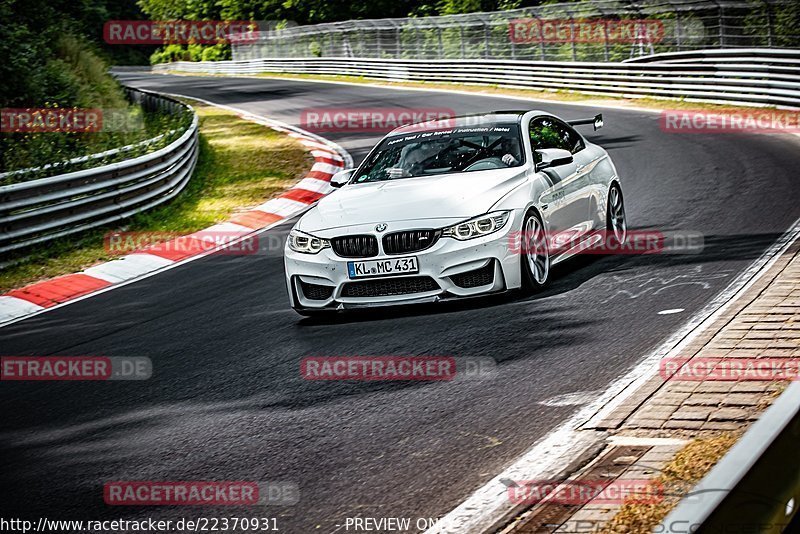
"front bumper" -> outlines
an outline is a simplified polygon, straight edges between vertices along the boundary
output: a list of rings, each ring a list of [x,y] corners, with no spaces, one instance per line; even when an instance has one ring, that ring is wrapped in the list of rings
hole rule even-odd
[[[383,254],[382,247],[378,256],[358,259],[338,257],[330,247],[314,255],[298,253],[286,247],[284,256],[287,287],[292,307],[299,310],[338,310],[354,308],[433,302],[446,299],[476,296],[521,287],[519,256],[511,240],[521,226],[522,213],[514,210],[502,230],[487,236],[465,241],[442,237],[431,247],[422,251],[392,255]],[[393,259],[414,256],[418,258],[419,272],[414,274],[351,280],[348,275],[348,261]],[[357,233],[370,233],[380,240],[383,234],[361,230]]]

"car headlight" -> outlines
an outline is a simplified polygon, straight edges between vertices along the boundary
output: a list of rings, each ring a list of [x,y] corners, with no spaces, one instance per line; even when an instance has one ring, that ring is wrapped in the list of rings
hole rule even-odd
[[[319,238],[315,236],[301,232],[297,230],[293,230],[289,233],[288,240],[288,245],[290,249],[296,252],[308,254],[317,254],[322,250],[330,247],[330,240]]]
[[[451,237],[458,240],[468,240],[490,234],[503,228],[509,218],[510,211],[498,211],[482,215],[443,229],[442,237]]]

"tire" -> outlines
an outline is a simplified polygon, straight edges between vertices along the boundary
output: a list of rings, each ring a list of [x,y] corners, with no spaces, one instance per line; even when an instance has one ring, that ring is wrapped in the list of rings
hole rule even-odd
[[[623,195],[619,185],[615,183],[610,186],[607,204],[606,219],[606,228],[608,244],[614,249],[621,246],[625,243],[627,236],[627,222],[625,212]]]
[[[550,263],[549,246],[543,221],[537,212],[529,209],[523,220],[520,247],[520,266],[522,274],[523,289],[530,292],[537,291],[545,287],[549,281]]]

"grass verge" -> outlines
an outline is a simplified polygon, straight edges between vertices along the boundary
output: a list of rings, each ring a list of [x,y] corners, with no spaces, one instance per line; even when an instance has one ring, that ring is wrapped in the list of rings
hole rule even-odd
[[[135,216],[117,225],[92,230],[77,237],[66,237],[25,251],[5,259],[5,267],[0,268],[0,293],[37,281],[79,271],[100,262],[117,258],[104,248],[103,236],[112,231],[191,233],[228,219],[234,213],[261,203],[291,186],[305,174],[313,163],[313,159],[303,146],[292,138],[263,126],[240,119],[233,112],[189,101],[195,107],[200,119],[200,154],[194,175],[183,192],[171,202]]]
[[[664,499],[657,503],[626,502],[605,527],[602,534],[645,534],[651,532],[677,504],[681,497],[706,475],[711,469],[738,440],[740,433],[726,433],[718,436],[694,440],[677,453],[675,457],[665,466],[661,474],[653,481],[655,485],[660,484],[664,489]]]

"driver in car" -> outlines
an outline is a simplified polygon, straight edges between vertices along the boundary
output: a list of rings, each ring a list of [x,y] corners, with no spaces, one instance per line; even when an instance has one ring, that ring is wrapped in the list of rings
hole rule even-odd
[[[402,148],[398,161],[395,167],[386,169],[388,175],[390,179],[418,175],[427,167],[421,164],[435,157],[447,148],[449,144],[449,140],[443,139],[408,144]]]
[[[503,154],[501,158],[504,164],[510,167],[516,165],[521,161],[521,157],[519,149],[519,143],[514,139],[509,137],[504,139],[497,151],[498,154]]]

